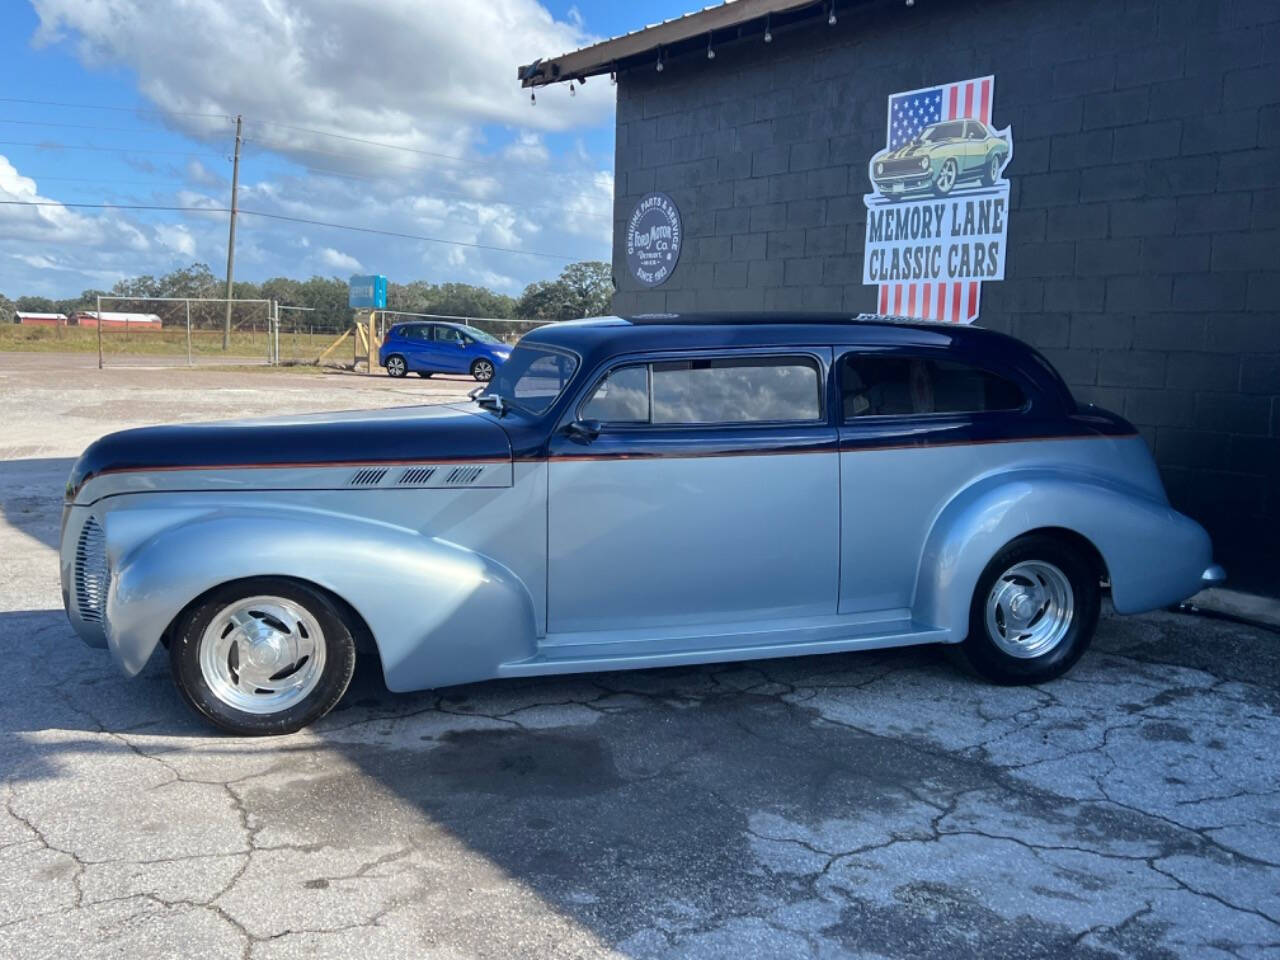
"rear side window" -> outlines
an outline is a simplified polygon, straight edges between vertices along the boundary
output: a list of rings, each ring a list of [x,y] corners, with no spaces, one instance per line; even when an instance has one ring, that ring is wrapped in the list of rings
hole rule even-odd
[[[842,359],[840,373],[843,414],[846,421],[860,416],[879,416],[970,413],[1021,410],[1027,400],[1018,385],[1000,376],[964,363],[922,357],[849,353]]]
[[[761,422],[811,422],[822,418],[820,369],[815,361],[806,357],[747,357],[663,361],[617,368],[601,381],[581,410],[583,417],[604,422],[664,425],[731,424]]]

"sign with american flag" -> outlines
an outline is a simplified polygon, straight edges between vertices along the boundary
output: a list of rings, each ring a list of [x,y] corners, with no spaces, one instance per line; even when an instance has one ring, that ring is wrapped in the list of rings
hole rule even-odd
[[[1009,204],[1009,184],[1003,174],[1013,154],[1011,128],[995,129],[992,124],[995,77],[988,76],[890,95],[887,102],[886,147],[871,158],[868,169],[872,190],[864,196],[867,212],[863,283],[877,286],[879,313],[951,322],[972,323],[979,315],[981,283],[1003,279]]]

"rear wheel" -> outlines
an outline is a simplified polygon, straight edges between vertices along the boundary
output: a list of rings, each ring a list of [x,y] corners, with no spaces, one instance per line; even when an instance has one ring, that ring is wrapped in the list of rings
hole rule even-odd
[[[1100,608],[1099,578],[1093,564],[1074,546],[1051,535],[1031,534],[1006,545],[990,562],[979,579],[972,602],[968,635],[962,647],[967,659],[983,677],[1000,684],[1035,684],[1063,675],[1083,654],[1094,637]]]
[[[999,177],[1001,166],[1001,156],[997,153],[993,153],[984,167],[982,177],[982,183],[987,186],[993,185]]]
[[[406,361],[402,356],[393,354],[387,358],[385,365],[386,369],[388,375],[394,378],[402,378],[408,373]]]
[[[296,731],[322,717],[337,704],[349,684],[354,669],[356,652],[352,631],[335,605],[321,592],[304,583],[283,578],[267,577],[238,581],[219,587],[192,605],[179,617],[170,644],[171,669],[180,692],[191,707],[219,728],[240,735],[284,734]]]

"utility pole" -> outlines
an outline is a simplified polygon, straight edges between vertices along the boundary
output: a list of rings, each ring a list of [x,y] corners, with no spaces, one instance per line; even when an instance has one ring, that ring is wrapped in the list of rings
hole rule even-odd
[[[223,351],[229,350],[232,310],[236,221],[238,194],[238,177],[242,137],[242,117],[237,114],[231,192],[230,219],[227,264],[226,293],[227,302],[225,313],[223,344]]]

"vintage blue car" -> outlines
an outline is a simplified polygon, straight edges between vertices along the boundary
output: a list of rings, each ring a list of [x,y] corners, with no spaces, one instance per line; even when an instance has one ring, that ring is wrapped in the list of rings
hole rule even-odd
[[[1148,448],[1132,426],[1113,413],[1077,404],[1052,366],[1024,343],[980,328],[870,318],[656,316],[557,323],[526,334],[485,392],[468,404],[137,429],[102,437],[74,465],[67,488],[61,552],[63,598],[74,629],[91,645],[108,646],[126,674],[136,674],[163,642],[183,697],[212,723],[243,735],[293,731],[327,713],[344,694],[360,647],[376,654],[389,689],[408,691],[493,678],[666,666],[936,643],[959,644],[979,674],[1000,684],[1052,680],[1076,662],[1092,639],[1104,587],[1122,614],[1164,607],[1222,578],[1204,529],[1170,507]]]
[[[379,353],[379,362],[391,377],[404,377],[411,371],[425,378],[437,373],[454,373],[469,374],[477,381],[488,382],[496,370],[511,354],[512,347],[491,334],[465,324],[434,321],[397,323],[388,329]]]

